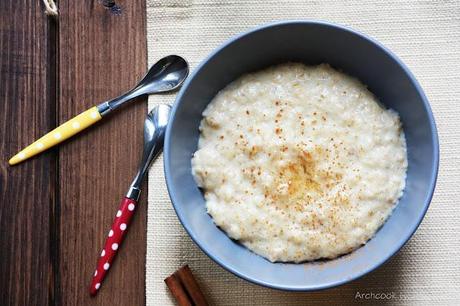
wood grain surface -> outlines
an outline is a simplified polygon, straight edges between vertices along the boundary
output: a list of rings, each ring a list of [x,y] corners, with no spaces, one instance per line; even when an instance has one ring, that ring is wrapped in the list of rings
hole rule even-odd
[[[104,7],[102,1],[81,1],[59,0],[59,21],[53,22],[44,15],[41,1],[1,0],[0,5],[0,93],[3,100],[0,104],[1,150],[3,161],[0,166],[1,176],[0,235],[0,305],[145,305],[146,201],[145,191],[124,243],[97,297],[90,298],[88,288],[94,268],[119,203],[126,192],[137,169],[142,149],[142,128],[147,109],[145,99],[126,106],[77,137],[48,152],[14,167],[7,166],[7,159],[19,149],[57,125],[96,104],[113,97],[134,86],[146,71],[145,0],[115,1],[121,10]]]
[[[56,151],[54,150],[15,167],[8,167],[8,159],[20,149],[54,126],[55,120],[54,91],[50,85],[54,72],[50,63],[53,50],[51,25],[47,17],[43,15],[39,1],[32,0],[22,1],[20,6],[16,1],[1,0],[0,5],[0,143],[0,193],[2,197],[0,203],[0,305],[47,305],[54,299],[53,280],[52,240],[55,198],[56,165]]]
[[[121,200],[125,194],[137,169],[143,146],[142,130],[146,112],[146,102],[138,101],[118,111],[80,137],[61,146],[59,153],[60,251],[60,305],[139,305],[144,304],[146,236],[146,199],[144,194],[123,245],[96,298],[88,297],[88,287],[106,237]],[[58,44],[59,56],[59,92],[58,97],[59,121],[63,122],[82,111],[111,97],[117,96],[135,85],[146,71],[145,5],[143,1],[116,1],[122,10],[120,15],[94,1],[67,1],[59,2],[60,15]]]

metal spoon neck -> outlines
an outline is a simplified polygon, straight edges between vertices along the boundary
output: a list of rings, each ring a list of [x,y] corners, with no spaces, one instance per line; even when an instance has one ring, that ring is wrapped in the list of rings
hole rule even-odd
[[[140,89],[141,88],[137,87],[120,96],[108,101],[102,103],[98,105],[97,104],[97,108],[102,117],[108,114],[112,111],[116,109],[126,102],[127,102],[135,98],[144,94],[146,94],[138,89]]]
[[[149,166],[154,159],[160,154],[162,146],[162,141],[163,141],[162,137],[159,139],[157,138],[154,143],[154,147],[150,149],[150,154],[146,155],[145,152],[138,171],[135,176],[126,195],[129,198],[138,201],[141,191],[141,186],[144,178],[148,171]]]
[[[134,184],[134,181],[133,183],[130,187],[126,195],[126,197],[133,200],[137,202],[139,199],[141,192],[140,186],[137,185],[139,184]]]
[[[166,129],[171,111],[171,106],[164,104],[156,106],[148,115],[144,123],[144,145],[142,157],[137,174],[136,174],[126,196],[126,197],[137,201],[139,198],[141,191],[141,185],[151,163],[161,153]]]

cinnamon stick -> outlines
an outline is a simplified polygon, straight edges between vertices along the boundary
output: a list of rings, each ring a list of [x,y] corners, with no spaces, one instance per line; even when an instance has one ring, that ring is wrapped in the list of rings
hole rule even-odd
[[[173,274],[164,280],[170,290],[172,294],[175,298],[179,306],[192,306],[191,300],[190,299],[186,293],[186,292],[178,278]]]
[[[164,280],[168,287],[180,306],[209,306],[205,298],[188,265],[185,265],[175,272],[170,276]]]

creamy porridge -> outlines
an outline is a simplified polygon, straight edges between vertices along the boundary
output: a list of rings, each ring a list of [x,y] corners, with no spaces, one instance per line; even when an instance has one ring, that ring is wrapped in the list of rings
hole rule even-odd
[[[323,258],[333,258],[352,251],[367,242],[390,215],[404,188],[407,165],[405,140],[398,115],[393,111],[382,108],[374,96],[358,80],[332,69],[329,65],[310,66],[294,63],[288,63],[243,76],[224,88],[205,109],[200,128],[199,148],[192,159],[192,169],[195,179],[204,192],[208,212],[216,224],[232,238],[238,240],[248,248],[272,261],[289,261],[298,262]]]

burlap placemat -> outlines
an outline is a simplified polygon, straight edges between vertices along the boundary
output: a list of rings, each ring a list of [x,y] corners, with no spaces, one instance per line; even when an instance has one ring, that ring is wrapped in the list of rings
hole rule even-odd
[[[372,273],[354,282],[334,289],[312,293],[292,293],[273,290],[254,285],[240,279],[226,271],[211,260],[192,242],[178,221],[169,199],[164,179],[162,160],[157,161],[150,171],[149,181],[148,236],[146,276],[147,305],[175,305],[162,280],[186,262],[190,265],[212,305],[304,305],[321,302],[328,305],[353,303],[358,301],[377,302],[376,293],[388,293],[390,304],[437,305],[460,305],[460,215],[459,198],[460,159],[459,155],[460,141],[456,127],[460,119],[460,1],[348,1],[254,0],[250,1],[162,0],[147,0],[148,59],[151,64],[164,55],[179,54],[185,57],[193,68],[211,51],[233,35],[264,23],[285,19],[319,19],[346,25],[370,35],[395,52],[409,67],[420,82],[429,99],[437,121],[441,146],[441,164],[436,192],[430,208],[422,224],[413,238],[391,261]],[[148,100],[150,108],[157,103],[172,103],[175,95],[163,96],[155,95]]]

